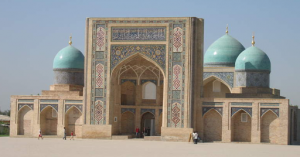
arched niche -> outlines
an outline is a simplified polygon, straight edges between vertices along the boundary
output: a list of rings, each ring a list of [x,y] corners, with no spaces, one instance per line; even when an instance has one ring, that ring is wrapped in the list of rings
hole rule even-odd
[[[251,124],[252,120],[250,115],[246,112],[244,110],[240,110],[234,114],[231,118],[231,140],[237,142],[251,142]]]
[[[57,112],[53,107],[49,106],[48,106],[42,110],[40,114],[40,124],[41,130],[43,135],[57,135],[57,123],[58,125],[57,116],[58,116]]]
[[[145,82],[147,83],[144,83],[142,87],[143,99],[151,100],[155,100],[156,98],[157,91],[156,90],[156,85],[154,83],[150,82]]]
[[[32,135],[32,125],[33,125],[32,123],[33,111],[30,107],[26,106],[23,106],[18,112],[18,135]]]
[[[222,141],[222,116],[214,109],[210,109],[209,111],[205,113],[203,118],[204,120],[204,136],[203,140],[206,142],[221,141]]]
[[[74,135],[77,135],[77,132],[80,132],[80,128],[82,128],[78,125],[82,124],[82,114],[80,110],[76,107],[74,106],[73,105],[70,109],[69,108],[65,114],[65,126],[67,135],[70,136],[72,131],[73,131]]]
[[[131,135],[135,133],[135,114],[129,111],[125,111],[127,112],[122,113],[121,118],[121,134],[124,135]]]
[[[224,98],[226,97],[226,93],[231,93],[231,87],[225,82],[217,77],[213,76],[210,76],[210,77],[204,80],[203,83],[203,87],[204,93],[203,91],[204,97],[219,98]]]

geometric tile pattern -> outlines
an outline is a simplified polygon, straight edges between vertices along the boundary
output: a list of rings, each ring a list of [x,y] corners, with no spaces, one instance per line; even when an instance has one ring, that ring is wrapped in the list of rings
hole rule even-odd
[[[173,90],[172,93],[172,99],[176,99],[179,100],[181,95],[181,91],[179,90]]]
[[[27,106],[32,110],[34,109],[34,108],[33,104],[18,104],[18,112],[22,107]]]
[[[58,100],[48,99],[40,99],[40,102],[45,102],[54,103],[54,102],[58,103]]]
[[[165,45],[111,45],[111,69],[112,69],[119,63],[129,57],[133,55],[138,53],[141,54],[154,61],[165,71],[166,49]]]
[[[58,104],[40,104],[40,112],[42,112],[42,110],[49,106],[50,106],[58,112]]]
[[[182,73],[182,69],[180,65],[174,65],[173,68],[173,90],[181,90]]]
[[[65,107],[65,113],[70,109],[73,107],[77,108],[82,114],[82,105],[74,104],[66,104]]]
[[[269,85],[270,77],[268,72],[236,72],[236,86],[239,87],[269,87]]]
[[[65,103],[83,103],[83,101],[81,100],[65,100]]]
[[[103,97],[103,88],[96,88],[95,91],[95,96],[98,97]]]
[[[123,115],[123,113],[128,111],[134,113],[135,115],[135,109],[133,108],[121,108],[121,112]]]
[[[239,111],[242,110],[249,114],[251,118],[252,116],[252,108],[244,108],[236,107],[232,107],[231,110],[231,116],[232,116]]]
[[[223,108],[221,107],[203,107],[202,110],[202,116],[203,116],[209,111],[212,109],[214,109],[216,111],[222,116]]]
[[[155,109],[141,109],[141,115],[142,115],[147,112],[149,112],[153,114],[155,117]]]
[[[260,114],[261,118],[263,115],[269,111],[272,111],[278,118],[279,116],[279,108],[261,108],[260,111],[261,109]]]
[[[95,124],[103,124],[104,116],[104,106],[102,101],[101,100],[97,100],[96,102],[95,100]]]
[[[180,104],[176,102],[177,103],[173,103],[171,109],[171,127],[180,128],[181,126],[181,118],[182,120],[181,114],[182,110],[181,112],[181,104]]]
[[[34,99],[18,99],[18,102],[34,102]]]
[[[175,27],[173,31],[173,52],[182,52],[183,48],[182,49],[183,45],[183,32],[182,28],[179,27]]]
[[[203,80],[204,80],[212,76],[216,77],[222,80],[228,84],[231,88],[233,88],[234,82],[234,73],[232,72],[204,72],[203,75]]]
[[[96,51],[104,51],[105,49],[105,41],[106,43],[105,34],[106,34],[105,31],[105,26],[103,25],[97,25],[97,32],[96,39],[97,37],[96,42]]]
[[[100,63],[96,65],[96,88],[103,88],[104,86],[104,66]]]
[[[111,28],[112,36],[111,34],[112,41],[166,41],[166,27],[113,27]]]

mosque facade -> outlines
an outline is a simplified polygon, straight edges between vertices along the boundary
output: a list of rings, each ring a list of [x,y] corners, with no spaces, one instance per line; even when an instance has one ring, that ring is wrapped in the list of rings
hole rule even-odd
[[[50,86],[50,90],[43,90],[41,95],[17,95],[11,96],[11,121],[10,137],[37,137],[39,130],[45,135],[63,137],[65,128],[68,136],[73,131],[77,138],[126,139],[133,137],[137,127],[142,132],[148,129],[148,135],[143,138],[147,140],[182,141],[188,141],[192,132],[197,130],[203,142],[247,142],[256,143],[293,144],[300,141],[300,111],[295,107],[289,105],[289,100],[280,95],[280,90],[270,87],[271,62],[267,54],[256,46],[254,36],[247,49],[237,40],[229,35],[228,31],[210,46],[203,56],[204,34],[204,20],[200,18],[190,17],[172,18],[86,18],[86,26],[85,55],[73,46],[71,39],[69,45],[58,52],[53,61],[54,84]]]

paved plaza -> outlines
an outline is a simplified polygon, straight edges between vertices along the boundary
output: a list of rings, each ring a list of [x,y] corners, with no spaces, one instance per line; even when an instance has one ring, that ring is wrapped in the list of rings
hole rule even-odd
[[[204,157],[208,156],[211,157],[216,156],[229,157],[243,157],[264,156],[262,157],[270,156],[274,157],[295,156],[295,157],[300,155],[300,146],[260,144],[218,143],[202,143],[195,145],[191,143],[183,142],[146,141],[142,140],[106,140],[84,139],[75,139],[74,141],[58,139],[59,138],[46,138],[43,140],[38,140],[34,138],[18,138],[0,137],[0,143],[1,157],[57,157],[61,156],[68,157],[84,157],[82,156],[91,157],[107,157],[111,156],[122,157],[164,157],[171,157],[182,156],[186,157],[197,156]]]

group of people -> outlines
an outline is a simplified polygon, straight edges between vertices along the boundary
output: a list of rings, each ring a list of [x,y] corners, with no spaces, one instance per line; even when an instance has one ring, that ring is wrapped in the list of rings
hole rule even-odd
[[[41,138],[43,140],[42,132],[40,128],[39,133],[38,140]],[[66,130],[64,126],[64,134],[63,139],[66,140]],[[73,139],[74,141],[74,134],[72,130],[70,140],[72,140]]]
[[[150,136],[150,130],[151,132],[150,127],[146,128],[145,126],[143,130],[140,135],[140,130],[137,126],[136,131],[136,138],[147,136]]]

